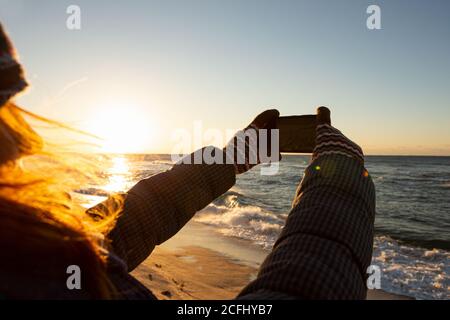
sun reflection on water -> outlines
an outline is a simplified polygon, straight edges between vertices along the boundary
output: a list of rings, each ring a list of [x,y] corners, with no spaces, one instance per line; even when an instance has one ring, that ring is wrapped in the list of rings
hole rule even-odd
[[[112,158],[112,166],[108,169],[107,174],[108,172],[109,177],[108,183],[104,186],[103,190],[110,192],[122,192],[126,191],[129,187],[130,183],[130,175],[131,177],[130,167],[128,161],[125,157],[121,156],[116,157]]]

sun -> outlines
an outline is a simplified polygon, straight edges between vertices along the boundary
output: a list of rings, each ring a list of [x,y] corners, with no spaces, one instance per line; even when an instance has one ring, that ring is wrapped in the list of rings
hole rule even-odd
[[[101,138],[100,147],[102,152],[109,153],[144,153],[155,139],[156,129],[156,123],[146,111],[142,108],[128,104],[119,104],[117,105],[108,105],[101,107],[96,107],[86,124],[87,131]]]

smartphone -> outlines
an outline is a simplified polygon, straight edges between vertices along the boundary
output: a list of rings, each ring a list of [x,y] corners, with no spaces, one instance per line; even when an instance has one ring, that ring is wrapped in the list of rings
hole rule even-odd
[[[293,116],[279,117],[277,121],[277,127],[279,130],[279,142],[280,152],[289,153],[312,153],[315,147],[316,133],[317,119],[317,115],[303,115],[299,116]]]

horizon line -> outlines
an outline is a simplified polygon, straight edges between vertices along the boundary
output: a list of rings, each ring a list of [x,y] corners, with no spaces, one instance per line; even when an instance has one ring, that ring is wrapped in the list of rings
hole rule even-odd
[[[67,152],[70,153],[89,153],[93,154],[114,155],[173,155],[172,153],[152,152]],[[363,157],[450,157],[450,154],[446,155],[421,154],[367,154]],[[284,156],[307,156],[312,154],[310,153],[284,153],[280,153]],[[185,153],[184,156],[191,154],[192,153]]]

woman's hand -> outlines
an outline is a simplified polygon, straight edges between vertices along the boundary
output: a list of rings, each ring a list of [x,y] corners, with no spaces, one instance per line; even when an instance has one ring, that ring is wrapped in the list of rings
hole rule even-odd
[[[318,122],[316,132],[316,146],[313,152],[312,160],[314,160],[324,155],[338,154],[353,158],[359,161],[364,166],[364,157],[362,149],[355,143],[342,134],[339,130],[331,126],[330,119],[330,111],[325,107],[319,107],[317,111],[317,118]]]
[[[246,172],[256,165],[264,162],[260,156],[262,151],[269,158],[273,158],[271,155],[271,129],[276,129],[276,121],[279,116],[279,111],[275,109],[267,110],[260,114],[243,130],[238,132],[230,141],[224,149],[227,159],[232,159],[236,174],[240,174]],[[278,162],[281,158],[279,150],[276,150],[277,155],[275,156]],[[267,135],[260,135],[262,129],[267,129]],[[259,150],[263,147],[268,150]],[[268,141],[261,141],[265,138]]]

